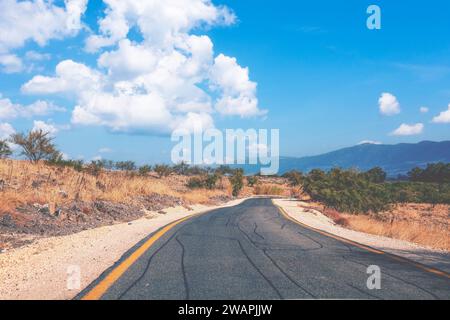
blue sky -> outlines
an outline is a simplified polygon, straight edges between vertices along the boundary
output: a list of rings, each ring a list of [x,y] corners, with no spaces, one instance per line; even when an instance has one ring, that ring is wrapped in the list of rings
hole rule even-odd
[[[437,0],[409,2],[405,1],[357,0],[339,1],[293,1],[217,0],[210,4],[201,27],[181,30],[184,35],[208,36],[214,47],[214,60],[222,53],[224,69],[209,67],[214,75],[196,85],[209,94],[214,111],[206,111],[207,122],[211,118],[217,128],[279,128],[281,132],[281,155],[298,156],[317,154],[356,144],[366,140],[392,144],[428,140],[438,141],[450,139],[449,107],[450,101],[450,34],[449,3]],[[87,87],[53,92],[37,87],[36,75],[50,78],[48,85],[57,86],[55,69],[61,62],[69,60],[76,62],[71,68],[80,70],[79,64],[106,76],[108,85],[124,79],[130,81],[129,70],[123,70],[122,63],[111,59],[99,66],[98,60],[103,53],[117,50],[120,39],[95,51],[86,49],[86,40],[96,35],[106,38],[112,31],[103,34],[96,22],[104,17],[107,6],[101,1],[90,0],[79,24],[70,32],[55,25],[43,45],[35,31],[23,30],[16,31],[25,39],[21,45],[5,38],[5,24],[0,24],[0,65],[3,57],[3,67],[0,72],[0,91],[3,101],[0,105],[0,124],[8,124],[17,131],[33,128],[34,121],[42,121],[56,129],[56,143],[70,157],[89,160],[95,157],[153,163],[168,160],[172,144],[166,130],[149,118],[141,122],[139,116],[116,118],[116,113],[92,122],[85,119],[74,121],[73,109],[78,106],[98,117],[101,106],[83,106],[94,97],[82,98]],[[58,107],[41,114],[6,116],[1,111],[8,102],[26,109],[38,100],[49,102]],[[215,100],[243,95],[250,101],[259,103],[248,112],[240,105],[232,112],[228,109],[220,109]],[[371,3],[381,7],[382,30],[370,30],[366,28],[367,8]],[[138,25],[130,28],[127,38],[133,46],[146,42]],[[154,37],[168,26],[162,21],[161,26],[151,25],[150,36]],[[227,20],[234,13],[233,21],[219,22],[209,19],[212,7],[221,20]],[[380,111],[380,96],[388,92],[384,104],[391,113]],[[231,82],[222,74],[230,69],[239,81]],[[63,1],[56,1],[46,9],[55,7],[65,10]],[[21,67],[5,58],[12,55],[21,60]],[[2,5],[15,6],[15,0],[2,0]],[[198,99],[189,94],[176,100]],[[147,48],[155,49],[162,45],[150,43]],[[194,4],[204,0],[179,0]],[[249,69],[249,79],[245,79],[244,67]],[[426,107],[429,112],[421,112],[420,107]],[[164,86],[164,99],[169,99]],[[22,89],[28,82],[30,90]],[[84,0],[74,0],[82,6]],[[114,77],[107,74],[113,69]],[[222,6],[230,9],[225,13]]]

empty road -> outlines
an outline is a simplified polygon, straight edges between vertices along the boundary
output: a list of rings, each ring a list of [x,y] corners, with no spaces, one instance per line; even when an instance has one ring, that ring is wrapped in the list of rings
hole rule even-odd
[[[450,282],[448,278],[425,271],[409,263],[396,260],[332,238],[301,226],[285,218],[269,199],[251,199],[235,207],[219,209],[182,222],[161,235],[149,248],[141,248],[145,241],[130,250],[130,254],[141,249],[140,257],[127,267],[119,263],[84,291],[79,297],[109,299],[188,299],[232,299],[326,299],[330,298],[373,299],[450,299]],[[367,286],[367,268],[372,265],[380,266],[381,272],[381,290],[369,290]]]

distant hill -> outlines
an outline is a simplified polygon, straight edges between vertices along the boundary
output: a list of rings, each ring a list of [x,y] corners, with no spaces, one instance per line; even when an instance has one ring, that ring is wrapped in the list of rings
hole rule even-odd
[[[374,167],[378,166],[384,169],[390,177],[394,177],[405,174],[415,167],[424,167],[427,163],[444,162],[450,162],[450,141],[437,142],[424,141],[416,144],[379,145],[371,144],[364,144],[342,149],[321,155],[301,158],[282,157],[280,160],[280,173],[284,173],[293,170],[297,170],[307,172],[316,168],[324,170],[328,170],[336,167],[347,168],[355,168],[361,170],[368,170]]]

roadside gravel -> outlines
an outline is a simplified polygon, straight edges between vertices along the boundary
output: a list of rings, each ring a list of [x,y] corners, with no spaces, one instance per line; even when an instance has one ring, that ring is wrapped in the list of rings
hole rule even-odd
[[[32,243],[19,248],[8,250],[0,255],[0,300],[7,300],[17,299],[34,300],[70,299],[77,295],[80,291],[100,276],[102,272],[112,266],[126,252],[137,243],[158,229],[178,219],[217,208],[237,205],[246,199],[232,201],[222,206],[211,207],[201,206],[192,206],[190,211],[184,207],[164,209],[164,213],[148,211],[144,217],[135,221],[92,229],[69,235],[39,239]],[[80,275],[80,287],[73,289],[77,284],[73,276],[77,274],[79,269]]]

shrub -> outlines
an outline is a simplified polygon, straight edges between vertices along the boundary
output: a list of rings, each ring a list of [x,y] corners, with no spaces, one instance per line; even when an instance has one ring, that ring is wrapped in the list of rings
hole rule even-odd
[[[304,178],[302,173],[294,170],[283,175],[284,178],[287,178],[292,186],[298,186],[302,184]]]
[[[188,188],[193,189],[199,189],[203,188],[212,190],[216,188],[217,183],[220,179],[220,175],[216,174],[209,174],[199,177],[194,177],[190,178],[187,184]]]
[[[439,203],[450,204],[450,183],[412,182],[384,182],[385,173],[379,168],[375,168],[366,172],[362,173],[352,170],[348,170],[334,169],[327,173],[319,170],[314,170],[304,178],[304,189],[313,200],[322,202],[330,208],[345,212],[356,213],[367,213],[371,212],[375,213],[389,209],[391,204],[408,202],[419,203],[428,203],[435,204]],[[414,169],[409,175],[418,178],[417,174],[424,174]],[[438,172],[443,173],[443,166],[439,166]],[[431,174],[425,174],[429,177],[434,176]],[[436,180],[436,175],[435,177],[429,180]]]
[[[182,161],[182,162],[174,166],[173,169],[174,172],[180,175],[187,175],[189,170],[189,166],[186,162]]]
[[[135,162],[131,161],[120,161],[122,162],[118,162],[115,164],[115,168],[118,170],[125,171],[134,171],[136,170],[136,166]]]
[[[148,175],[151,172],[152,168],[152,167],[148,165],[144,165],[139,168],[139,175],[144,176]]]
[[[385,171],[381,168],[380,167],[376,167],[364,173],[363,174],[368,181],[375,183],[381,183],[385,182],[387,175]]]
[[[415,168],[408,173],[409,179],[414,182],[421,182],[444,183],[450,183],[450,163],[444,164],[446,163],[437,163],[433,164],[429,164],[425,169]]]
[[[232,186],[232,193],[234,197],[237,197],[244,186],[244,173],[242,169],[236,169],[233,174],[229,179],[230,182]]]
[[[247,177],[247,183],[249,187],[254,187],[258,182],[258,178],[255,176],[251,176]]]
[[[220,175],[213,173],[215,174],[208,174],[205,179],[205,187],[208,189],[212,190],[216,188],[217,183],[220,179]]]
[[[156,165],[154,168],[154,170],[158,175],[161,178],[169,176],[172,172],[170,166],[166,165]]]
[[[12,151],[7,141],[5,140],[0,140],[0,159],[3,159],[8,157],[12,155]]]
[[[191,189],[200,189],[205,187],[204,183],[204,179],[203,179],[200,177],[193,177],[188,180],[187,187]]]
[[[230,175],[234,173],[234,171],[230,166],[224,165],[220,165],[215,171],[220,174],[223,175]]]
[[[28,134],[20,133],[13,134],[11,137],[11,142],[19,146],[22,150],[21,154],[31,161],[35,163],[41,160],[49,160],[55,157],[55,154],[59,153],[53,143],[53,138],[49,134],[49,133],[42,130],[37,130],[31,131]]]
[[[97,177],[100,175],[104,168],[103,165],[102,161],[92,161],[86,168],[87,172],[91,175]]]
[[[67,167],[72,168],[78,172],[82,172],[84,168],[84,162],[81,160],[64,160],[62,154],[56,154],[51,158],[53,159],[48,160],[48,164],[55,166],[62,167]]]

